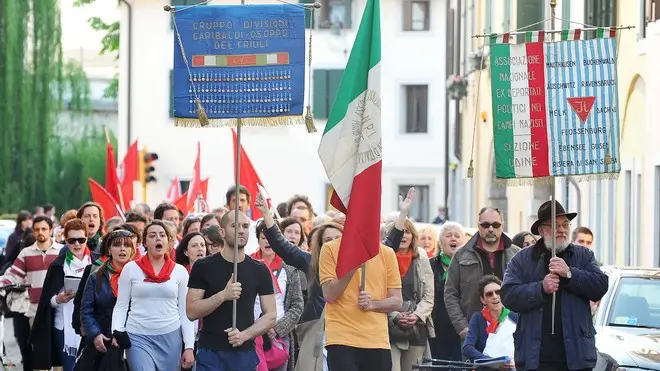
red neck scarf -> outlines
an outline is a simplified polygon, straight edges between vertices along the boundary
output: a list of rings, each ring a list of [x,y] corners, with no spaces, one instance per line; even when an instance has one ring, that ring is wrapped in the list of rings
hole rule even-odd
[[[191,271],[191,264],[189,263],[185,264],[184,266],[190,275]]]
[[[107,262],[108,266],[108,272],[111,273],[110,276],[110,285],[114,296],[117,297],[118,293],[118,282],[119,278],[124,266],[118,267],[111,260]]]
[[[500,323],[504,321],[507,317],[510,311],[506,308],[503,308],[499,318],[493,318],[490,313],[487,307],[484,307],[481,312],[484,318],[487,322],[487,326],[486,330],[487,334],[495,333]]]
[[[176,263],[170,258],[168,254],[165,254],[164,257],[165,262],[158,275],[155,274],[154,269],[147,254],[141,258],[135,261],[146,276],[144,282],[162,283],[168,281]]]
[[[282,269],[283,261],[281,257],[276,254],[272,262],[269,264],[263,259],[261,250],[259,250],[250,256],[253,258],[263,263],[268,267],[271,272],[274,285],[278,294],[282,292],[278,282],[277,273]]]
[[[398,266],[400,274],[401,277],[405,277],[407,273],[412,262],[412,260],[413,256],[411,251],[401,252],[400,250],[396,253],[396,257],[398,262]]]

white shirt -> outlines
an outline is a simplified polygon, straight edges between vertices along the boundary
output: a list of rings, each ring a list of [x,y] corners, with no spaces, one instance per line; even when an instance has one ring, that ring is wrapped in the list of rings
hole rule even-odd
[[[276,293],[276,307],[277,311],[276,320],[279,321],[285,314],[285,310],[284,303],[286,295],[287,283],[287,274],[285,269],[281,267],[280,272],[277,281],[278,281],[278,285],[281,289],[281,293]],[[255,301],[254,312],[254,316],[255,320],[260,317],[262,312],[260,304],[260,298],[261,297],[257,296]],[[274,289],[277,290],[277,288]]]
[[[160,335],[169,333],[181,328],[183,335],[183,341],[186,349],[193,349],[195,338],[193,323],[186,316],[186,299],[188,279],[188,272],[182,265],[176,264],[171,274],[169,281],[161,283],[144,282],[145,276],[142,269],[132,260],[123,267],[118,284],[118,298],[113,311],[112,322],[112,331],[123,331],[143,335]]]

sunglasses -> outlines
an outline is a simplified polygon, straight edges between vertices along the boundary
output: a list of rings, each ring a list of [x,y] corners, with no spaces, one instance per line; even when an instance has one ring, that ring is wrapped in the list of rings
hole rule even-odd
[[[71,245],[75,245],[77,243],[81,245],[85,244],[87,242],[87,238],[70,238],[66,239],[67,244]]]
[[[490,291],[484,293],[484,296],[487,298],[491,298],[495,296],[495,295],[500,296],[500,294],[501,290],[499,288],[498,290]]]
[[[491,226],[495,229],[499,229],[502,225],[502,223],[498,222],[482,222],[478,225],[482,228],[487,229],[491,227]]]
[[[126,230],[114,230],[109,236],[109,238],[124,237],[132,237],[136,236],[131,232]]]

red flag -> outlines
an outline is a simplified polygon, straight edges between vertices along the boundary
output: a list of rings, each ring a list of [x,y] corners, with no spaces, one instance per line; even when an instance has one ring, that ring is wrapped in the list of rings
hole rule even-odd
[[[173,205],[186,214],[190,211],[186,210],[187,204],[187,197],[188,193],[184,192],[181,196],[172,203]],[[208,190],[208,186],[209,178],[205,178],[207,179],[202,180],[200,184],[201,188],[202,196],[203,200],[207,200]]]
[[[186,211],[192,210],[198,197],[202,194],[201,187],[200,170],[201,166],[200,162],[201,158],[201,146],[198,140],[197,149],[197,155],[193,170],[193,172],[188,190],[187,191],[187,203]]]
[[[240,177],[239,182],[247,189],[251,196],[250,204],[247,213],[248,217],[253,220],[259,220],[262,216],[261,212],[254,205],[258,192],[259,192],[257,184],[263,185],[245,150],[241,144],[240,151]],[[234,130],[232,128],[234,156],[234,167],[236,163],[236,156],[237,136]]]
[[[92,196],[92,200],[97,203],[103,208],[103,212],[106,220],[111,218],[115,216],[119,216],[123,218],[123,213],[118,203],[112,196],[109,192],[98,183],[91,178],[88,178],[89,188],[90,186],[90,192]]]
[[[106,168],[105,184],[105,188],[112,197],[114,199],[118,201],[122,211],[125,210],[124,205],[124,199],[123,199],[121,183],[118,176],[113,147],[108,136],[107,138]]]
[[[177,177],[175,177],[172,181],[172,182],[168,190],[166,198],[167,202],[173,203],[174,202],[181,196],[181,192],[180,183]]]
[[[128,149],[122,161],[119,166],[119,176],[121,183],[122,191],[122,195],[124,199],[124,210],[128,210],[130,207],[130,203],[134,200],[133,183],[139,179],[139,157],[138,142],[136,139]]]

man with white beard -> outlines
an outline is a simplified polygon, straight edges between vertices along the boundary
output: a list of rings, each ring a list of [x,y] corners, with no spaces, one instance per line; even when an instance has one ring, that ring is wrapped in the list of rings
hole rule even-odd
[[[551,201],[541,205],[538,211],[538,220],[531,226],[531,232],[542,237],[536,244],[520,251],[510,262],[505,273],[501,291],[502,304],[519,315],[518,328],[514,335],[515,349],[515,365],[517,370],[559,371],[592,370],[596,363],[595,331],[591,316],[590,301],[599,301],[608,290],[608,277],[600,270],[592,250],[582,246],[575,245],[570,242],[570,221],[576,217],[577,213],[567,213],[559,202],[555,201],[556,213],[556,235],[552,235]],[[554,335],[552,329],[552,293],[556,295]],[[552,257],[553,239],[556,245],[556,257]]]

